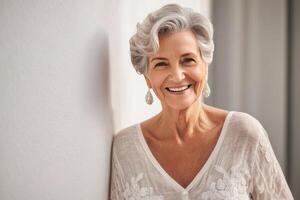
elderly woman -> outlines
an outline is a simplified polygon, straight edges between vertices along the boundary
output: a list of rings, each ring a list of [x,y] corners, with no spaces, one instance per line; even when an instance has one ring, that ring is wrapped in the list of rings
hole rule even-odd
[[[143,74],[149,89],[146,95],[146,103],[151,104],[153,100],[150,90],[151,88],[160,101],[162,108],[160,113],[145,121],[136,124],[120,131],[114,138],[112,159],[111,200],[175,200],[179,199],[202,200],[234,200],[261,199],[267,200],[280,199],[293,199],[292,195],[271,146],[264,128],[256,119],[245,113],[224,110],[207,105],[202,102],[202,96],[209,97],[210,90],[207,82],[208,72],[208,66],[212,61],[214,45],[212,40],[213,30],[211,23],[208,19],[190,9],[171,4],[165,6],[154,12],[150,13],[142,23],[137,25],[137,31],[130,40],[131,59],[134,67],[139,74]]]

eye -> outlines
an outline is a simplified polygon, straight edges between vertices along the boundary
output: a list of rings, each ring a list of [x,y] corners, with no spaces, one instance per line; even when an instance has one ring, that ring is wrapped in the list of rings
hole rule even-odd
[[[193,64],[197,62],[192,58],[184,58],[182,61],[182,63],[187,64]]]
[[[156,64],[155,64],[154,68],[155,67],[167,66],[167,63],[163,62],[160,62]]]

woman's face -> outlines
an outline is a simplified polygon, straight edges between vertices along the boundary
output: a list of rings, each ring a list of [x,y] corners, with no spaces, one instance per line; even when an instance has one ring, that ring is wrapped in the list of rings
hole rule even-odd
[[[145,76],[148,86],[152,88],[164,107],[170,107],[178,110],[187,108],[191,105],[200,97],[205,81],[205,76],[207,72],[207,66],[202,60],[195,36],[192,32],[188,30],[178,32],[165,34],[159,37],[159,42],[160,46],[157,52],[149,57],[148,64],[148,70]]]

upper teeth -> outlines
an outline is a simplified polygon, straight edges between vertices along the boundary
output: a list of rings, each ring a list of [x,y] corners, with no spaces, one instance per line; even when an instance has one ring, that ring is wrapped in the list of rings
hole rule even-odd
[[[174,88],[169,87],[169,90],[174,91],[178,92],[176,91],[182,91],[188,88],[188,86],[182,86],[184,87]]]

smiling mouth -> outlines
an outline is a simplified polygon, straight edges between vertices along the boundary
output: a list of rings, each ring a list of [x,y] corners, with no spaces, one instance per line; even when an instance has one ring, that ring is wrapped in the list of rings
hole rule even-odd
[[[193,85],[191,84],[188,85],[180,87],[175,88],[177,87],[166,87],[166,91],[167,90],[170,92],[175,93],[179,93],[184,91],[188,89]]]

